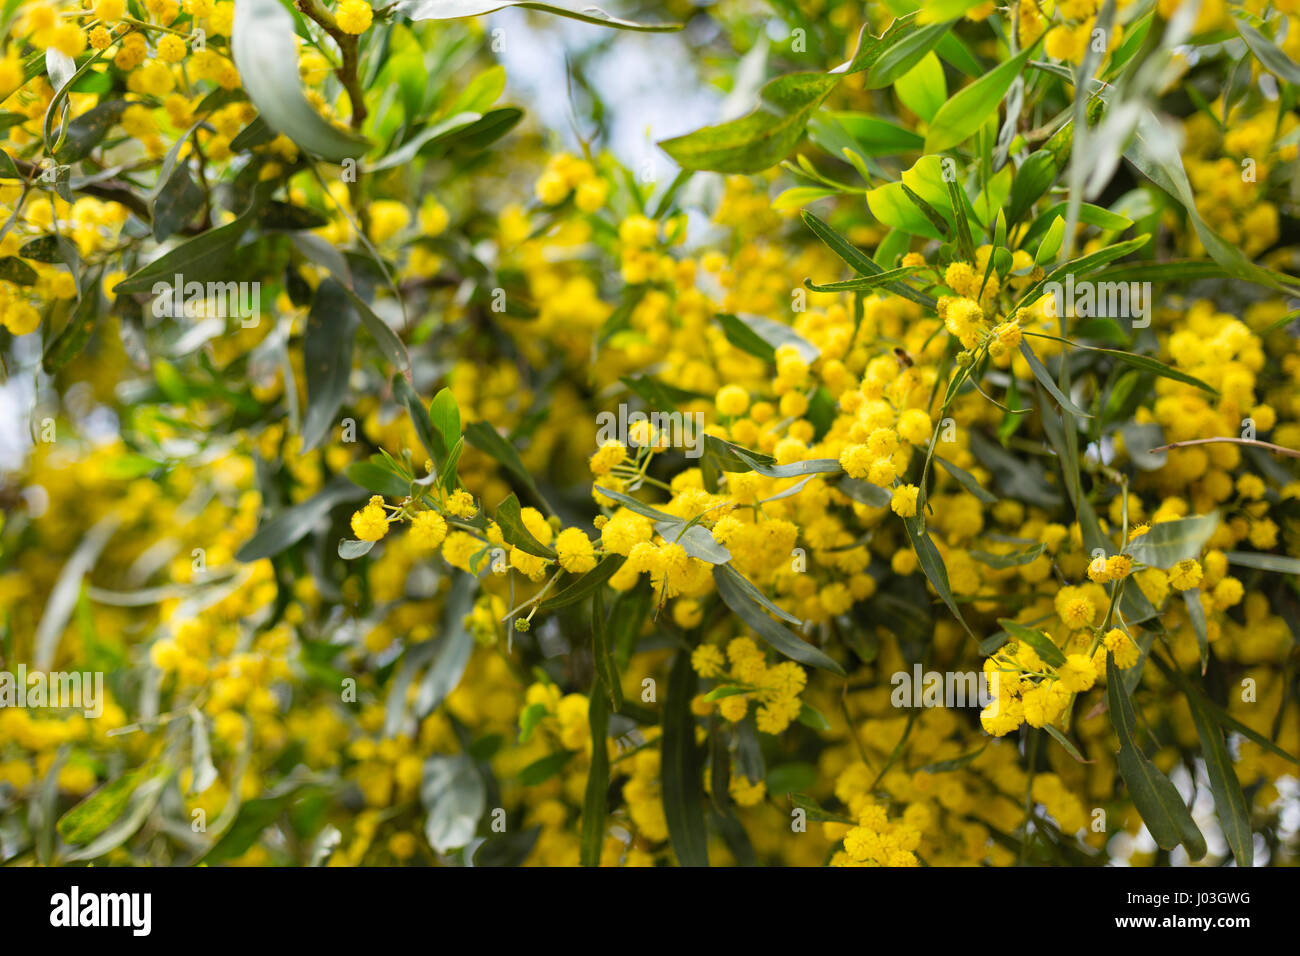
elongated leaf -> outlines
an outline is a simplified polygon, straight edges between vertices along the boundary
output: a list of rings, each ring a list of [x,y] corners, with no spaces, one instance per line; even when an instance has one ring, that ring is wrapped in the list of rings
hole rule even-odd
[[[512,493],[498,505],[495,518],[505,540],[512,545],[532,555],[551,560],[556,560],[556,552],[548,546],[541,543],[528,529],[523,522],[520,504],[516,496]]]
[[[244,544],[236,554],[236,559],[246,563],[269,557],[293,545],[322,524],[333,507],[343,502],[360,498],[359,489],[345,476],[337,475],[312,497],[305,501],[282,511],[263,524],[249,541]]]
[[[1003,569],[1031,564],[1045,551],[1045,545],[1041,542],[1024,551],[1007,554],[996,554],[979,550],[969,550],[970,556],[995,569]]]
[[[610,704],[605,691],[599,686],[604,681],[598,677],[589,694],[588,718],[592,747],[592,758],[588,774],[581,823],[580,864],[589,867],[599,866],[603,846],[609,784],[610,764],[607,742]],[[603,630],[603,621],[594,625]]]
[[[942,152],[962,143],[984,124],[988,117],[996,111],[998,105],[1036,47],[1030,47],[1000,65],[951,97],[937,113],[927,132],[925,148],[928,153]]]
[[[1300,575],[1300,559],[1281,555],[1261,553],[1231,551],[1226,554],[1228,562],[1233,565],[1286,574]]]
[[[1167,569],[1180,561],[1197,557],[1218,526],[1220,517],[1217,511],[1209,514],[1153,524],[1149,530],[1128,545],[1126,552],[1133,560],[1155,568]]]
[[[885,270],[846,239],[833,230],[823,221],[811,213],[804,211],[800,214],[805,224],[840,258],[860,275],[867,276],[877,275]],[[901,283],[888,286],[895,293],[927,307],[934,307],[935,300]]]
[[[613,644],[610,632],[610,623],[606,618],[603,591],[596,588],[593,598],[592,613],[593,655],[596,672],[599,676],[598,684],[603,684],[603,692],[608,695],[610,704],[615,712],[623,708],[623,693],[618,670],[615,661]],[[600,688],[593,687],[593,693],[599,692]]]
[[[1249,806],[1242,791],[1241,785],[1233,769],[1223,735],[1209,711],[1202,706],[1198,695],[1188,695],[1187,700],[1202,747],[1202,754],[1210,782],[1221,829],[1239,867],[1253,866],[1253,839]]]
[[[333,278],[327,277],[318,286],[309,312],[303,348],[307,394],[307,404],[302,427],[303,451],[309,451],[321,443],[334,425],[347,393],[352,366],[353,345],[358,318],[341,285]]]
[[[716,541],[709,530],[699,524],[689,525],[679,519],[656,522],[655,529],[665,540],[679,544],[690,556],[714,565],[725,564],[731,560],[732,556],[726,547]]]
[[[764,85],[760,92],[760,102],[754,111],[741,118],[659,142],[660,146],[683,168],[731,173],[755,173],[771,167],[791,152],[802,136],[809,118],[822,100],[838,82],[838,78],[822,73],[796,73],[776,78]]]
[[[86,289],[66,325],[54,339],[49,342],[42,358],[42,366],[47,374],[54,374],[82,351],[89,340],[102,314],[99,291],[101,270],[96,270],[91,280],[86,283]]]
[[[662,799],[670,840],[680,866],[708,866],[701,755],[695,736],[695,721],[690,704],[696,692],[697,677],[690,663],[690,654],[683,650],[675,655],[668,681],[667,696],[664,704],[661,767]]]
[[[1054,667],[1058,667],[1066,663],[1066,657],[1063,651],[1043,632],[1023,625],[1009,619],[999,619],[998,623],[1002,626],[1013,639],[1028,644],[1042,660]]]
[[[974,636],[961,613],[952,593],[945,564],[925,525],[923,516],[918,515],[904,519],[904,525],[923,572],[950,611],[968,633]]]
[[[362,156],[370,145],[365,139],[353,132],[337,128],[323,117],[306,99],[299,74],[293,17],[278,0],[242,0],[236,5],[231,40],[231,50],[244,90],[259,110],[260,116],[271,128],[289,138],[301,149],[331,162]]]
[[[728,565],[718,565],[713,568],[713,578],[719,594],[723,601],[737,616],[761,638],[779,652],[794,660],[844,676],[845,672],[837,662],[772,619],[758,602],[735,581],[741,575]]]
[[[1039,382],[1052,396],[1062,408],[1077,416],[1088,418],[1092,416],[1080,408],[1063,393],[1031,348],[1027,340],[1021,339],[1020,350],[1028,363],[1035,377]]]
[[[453,756],[434,756],[425,760],[420,792],[422,804],[426,812],[425,835],[432,848],[440,854],[466,845],[473,839],[478,820],[485,808],[486,796],[483,781],[467,754],[460,754]]]
[[[796,333],[790,326],[758,316],[741,316],[719,313],[716,317],[722,326],[727,340],[737,347],[768,362],[775,362],[775,350],[782,345],[791,345],[797,349],[802,359],[809,364],[820,355],[820,349]]]
[[[1117,763],[1132,800],[1153,838],[1162,849],[1171,850],[1182,842],[1192,860],[1203,858],[1206,850],[1204,838],[1174,785],[1135,745],[1133,738],[1135,719],[1129,695],[1124,691],[1121,675],[1114,662],[1113,654],[1107,653],[1107,688],[1111,720],[1121,743]]]
[[[570,606],[579,602],[600,588],[621,568],[626,559],[620,555],[608,554],[603,557],[594,569],[580,576],[567,587],[541,603],[540,610],[547,611]]]
[[[936,456],[936,461],[947,471],[969,492],[982,502],[986,504],[996,504],[999,498],[981,487],[973,475],[945,459]]]
[[[492,425],[486,422],[480,421],[464,426],[465,441],[494,458],[527,488],[531,491],[538,500],[544,501],[531,474],[524,466],[515,448],[507,439],[500,435]]]

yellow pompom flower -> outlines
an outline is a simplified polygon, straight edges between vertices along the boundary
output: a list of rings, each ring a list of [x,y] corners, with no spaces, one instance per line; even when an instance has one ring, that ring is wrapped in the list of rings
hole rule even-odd
[[[891,497],[890,505],[895,514],[905,518],[914,516],[917,512],[917,503],[919,488],[914,485],[907,484],[896,487]]]
[[[389,527],[381,496],[373,496],[365,507],[353,514],[350,521],[352,530],[358,540],[367,541],[378,541],[386,535]]]
[[[592,543],[585,533],[576,528],[567,528],[557,536],[555,546],[558,556],[558,563],[565,570],[574,574],[581,574],[591,570],[597,563]]]
[[[365,31],[371,24],[373,17],[373,11],[371,5],[363,0],[342,0],[336,13],[336,19],[339,27],[343,32],[353,35],[358,35]]]
[[[1195,559],[1185,559],[1177,563],[1169,572],[1169,585],[1179,591],[1186,591],[1198,586],[1203,574],[1201,565]]]
[[[442,515],[434,511],[426,510],[416,514],[412,521],[410,533],[412,542],[422,548],[432,549],[438,547],[446,537],[447,531],[447,524]]]

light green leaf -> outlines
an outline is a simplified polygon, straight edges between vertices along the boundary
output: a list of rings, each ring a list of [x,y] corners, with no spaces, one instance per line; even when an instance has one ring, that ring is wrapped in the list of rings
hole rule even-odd
[[[683,168],[731,173],[755,173],[775,165],[793,149],[803,135],[805,127],[814,110],[837,83],[839,79],[822,73],[796,73],[776,78],[764,85],[760,92],[760,102],[754,111],[741,118],[662,141],[658,144]]]
[[[927,153],[937,153],[959,145],[980,128],[997,107],[1035,48],[1031,47],[1003,63],[950,98],[937,113],[927,133],[925,148]]]
[[[1126,549],[1126,553],[1135,561],[1155,568],[1168,569],[1180,561],[1195,558],[1199,555],[1218,526],[1220,518],[1218,511],[1209,514],[1153,524],[1149,531],[1132,541]]]
[[[303,94],[296,49],[294,19],[279,0],[242,0],[236,5],[231,40],[231,50],[244,89],[268,125],[291,140],[301,149],[331,162],[360,157],[370,144],[356,133],[337,128],[317,112]]]

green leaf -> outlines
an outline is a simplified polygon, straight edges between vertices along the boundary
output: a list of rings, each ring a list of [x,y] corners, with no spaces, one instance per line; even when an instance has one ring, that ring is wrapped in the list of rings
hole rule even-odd
[[[1044,266],[1050,265],[1057,258],[1063,242],[1065,230],[1065,219],[1058,215],[1054,219],[1040,243],[1034,257],[1035,265]]]
[[[788,795],[795,807],[804,811],[807,819],[816,822],[832,822],[846,824],[852,826],[856,825],[856,821],[843,815],[836,814],[826,810],[814,799],[805,793],[789,793]]]
[[[646,32],[671,32],[681,29],[681,23],[646,23],[613,17],[600,8],[589,5],[576,9],[536,0],[398,0],[392,8],[396,15],[415,21],[456,19],[479,16],[510,7],[518,7],[537,10],[591,24],[626,30]]]
[[[733,557],[728,550],[714,539],[711,532],[699,524],[689,524],[679,518],[656,522],[655,531],[666,540],[678,543],[689,556],[716,565],[726,564]]]
[[[262,524],[253,537],[240,548],[236,555],[238,561],[247,563],[274,555],[296,543],[321,524],[335,505],[359,498],[358,489],[346,476],[337,475],[312,497],[305,501],[282,511]]]
[[[1067,397],[1056,384],[1052,377],[1035,354],[1026,339],[1021,338],[1020,351],[1028,363],[1035,377],[1039,382],[1052,396],[1062,408],[1075,415],[1086,418],[1092,417],[1089,413],[1080,408]]]
[[[925,150],[929,153],[941,152],[960,144],[976,132],[994,112],[1034,49],[1036,44],[1003,63],[951,97],[937,113],[927,132]]]
[[[901,153],[923,150],[924,138],[914,132],[887,120],[863,113],[833,112],[829,114],[857,145],[866,157],[895,156]],[[817,137],[818,118],[812,122],[814,141]]]
[[[307,400],[301,430],[304,453],[313,449],[326,438],[335,423],[340,409],[347,395],[352,366],[353,345],[358,322],[358,317],[341,285],[331,277],[326,277],[317,287],[308,316],[303,345]]]
[[[1014,176],[1006,211],[1008,221],[1012,224],[1018,223],[1027,214],[1034,203],[1051,187],[1059,172],[1055,157],[1048,150],[1038,150],[1030,155],[1021,165]]]
[[[343,539],[338,543],[337,554],[344,560],[353,560],[369,553],[376,542],[351,539]]]
[[[1273,273],[1255,264],[1236,246],[1226,242],[1208,226],[1196,208],[1195,198],[1180,155],[1169,134],[1149,109],[1143,109],[1137,125],[1133,141],[1123,155],[1136,169],[1180,203],[1203,246],[1213,259],[1235,277],[1288,293],[1293,290]]]
[[[157,768],[142,767],[127,773],[115,780],[101,786],[70,809],[58,820],[57,829],[63,840],[71,844],[86,844],[105,830],[125,811],[133,793],[146,779],[157,774]]]
[[[1253,867],[1253,837],[1250,811],[1239,781],[1233,769],[1223,736],[1212,715],[1201,703],[1199,695],[1189,694],[1186,699],[1202,746],[1202,753],[1215,802],[1221,829],[1239,867]]]
[[[1194,588],[1181,592],[1186,605],[1189,618],[1191,620],[1198,644],[1202,675],[1206,672],[1208,664],[1208,639],[1206,622],[1204,610],[1200,600],[1200,588]]]
[[[796,661],[826,670],[841,676],[845,675],[843,668],[835,661],[813,645],[801,639],[769,616],[760,604],[736,580],[742,576],[728,565],[716,565],[713,569],[713,578],[719,594],[723,601],[737,616],[761,638],[779,652]]]
[[[836,488],[852,500],[876,508],[883,508],[888,506],[892,498],[891,491],[861,479],[855,479],[846,475],[837,483]]]
[[[1267,69],[1284,82],[1294,85],[1300,85],[1300,66],[1293,61],[1267,37],[1248,22],[1242,12],[1234,11],[1238,31],[1257,60]]]
[[[66,165],[77,163],[88,156],[119,120],[130,104],[123,100],[111,100],[100,104],[72,120],[64,130],[62,145],[55,151],[55,158],[58,163]]]
[[[912,517],[904,519],[904,525],[921,567],[931,584],[954,616],[968,633],[974,636],[960,611],[951,591],[945,564],[924,523],[924,519],[920,514]]]
[[[999,500],[997,496],[992,494],[980,486],[973,475],[944,458],[936,456],[935,460],[970,493],[983,503],[988,504],[996,504]]]
[[[520,867],[526,862],[537,842],[542,828],[538,825],[522,830],[497,834],[483,841],[475,851],[472,860],[474,867]]]
[[[1281,555],[1261,553],[1231,551],[1226,553],[1226,557],[1229,563],[1233,565],[1267,571],[1295,575],[1300,575],[1300,559]]]
[[[812,363],[820,354],[820,349],[799,335],[788,325],[758,316],[748,315],[740,316],[719,312],[716,317],[723,328],[727,340],[737,347],[769,363],[775,362],[775,349],[786,344],[794,346],[806,363]]]
[[[942,64],[934,52],[929,52],[914,66],[894,83],[895,92],[903,103],[926,122],[930,122],[943,104],[947,96],[947,88]]]
[[[603,590],[595,589],[592,611],[593,654],[596,671],[599,677],[597,684],[603,684],[613,710],[617,712],[623,708],[623,694],[620,677],[615,663],[613,643],[605,613]],[[593,688],[593,694],[599,693],[601,689],[597,686]],[[593,740],[598,739],[593,730]]]
[[[1004,569],[1027,565],[1036,560],[1045,551],[1045,545],[1041,542],[1024,551],[1007,554],[996,554],[978,550],[969,550],[970,556],[995,569]]]
[[[610,702],[599,686],[604,681],[598,678],[589,695],[588,719],[592,746],[592,753],[581,820],[580,864],[589,867],[598,866],[603,848],[610,770],[610,762],[607,743]],[[596,628],[603,629],[603,623],[595,623]]]
[[[255,219],[266,194],[264,190],[258,189],[248,211],[226,224],[207,231],[182,243],[138,270],[116,285],[112,291],[118,296],[141,293],[152,293],[156,284],[170,285],[178,274],[184,276],[186,283],[204,281],[220,276],[236,246]]]
[[[341,287],[357,311],[362,323],[390,362],[405,374],[409,376],[410,360],[406,347],[396,333],[381,317],[377,315],[366,301],[344,282],[340,281]]]
[[[331,162],[363,156],[369,146],[368,141],[354,132],[341,130],[325,119],[305,98],[299,73],[293,15],[277,0],[243,0],[236,6],[230,46],[243,88],[269,126],[287,137],[303,150]]]
[[[795,73],[773,79],[763,86],[759,94],[760,101],[755,110],[741,118],[659,142],[660,146],[683,168],[731,173],[755,173],[773,166],[790,153],[798,142],[812,113],[838,82],[838,78],[822,73]]]
[[[532,555],[554,561],[557,556],[553,549],[537,540],[524,524],[520,504],[513,492],[498,505],[495,518],[505,540],[512,545]]]
[[[42,360],[42,367],[47,374],[53,374],[78,355],[84,348],[103,313],[100,308],[100,279],[102,269],[96,271],[86,284],[86,289],[67,323],[57,336],[47,344]]]
[[[399,147],[375,162],[366,164],[363,171],[372,173],[409,164],[428,146],[449,139],[462,132],[470,131],[484,119],[484,114],[470,111],[456,113],[426,127],[409,138]]]
[[[483,781],[468,754],[461,753],[453,756],[431,756],[423,765],[420,793],[422,805],[426,811],[425,836],[434,851],[440,854],[465,846],[473,840],[478,820],[486,806],[486,794]]]
[[[1122,679],[1112,653],[1107,653],[1107,688],[1111,720],[1120,742],[1117,764],[1134,804],[1155,841],[1162,849],[1171,850],[1182,842],[1192,860],[1197,860],[1204,856],[1206,849],[1204,838],[1174,785],[1136,746],[1133,740],[1134,714],[1129,696],[1123,689]]]
[[[1011,638],[1024,643],[1031,647],[1042,660],[1053,667],[1059,667],[1066,663],[1066,655],[1044,632],[1030,628],[1009,619],[999,619],[998,623],[1007,631]]]
[[[851,60],[831,71],[838,74],[850,74],[867,71],[862,87],[868,90],[881,89],[889,86],[911,69],[944,39],[952,23],[921,24],[914,14],[909,14],[895,19],[879,38],[873,36],[865,24],[861,30],[857,50]]]
[[[1091,348],[1090,350],[1106,354],[1123,363],[1135,368],[1152,372],[1157,375],[1197,387],[1217,396],[1218,392],[1202,380],[1173,368],[1151,357],[1117,349]]]
[[[548,611],[570,606],[577,603],[600,588],[604,584],[621,568],[626,559],[618,554],[606,554],[592,570],[580,576],[567,587],[540,603],[539,610]]]
[[[831,228],[823,221],[811,213],[805,211],[800,214],[805,224],[838,256],[860,275],[867,276],[879,274],[885,270]],[[931,308],[935,307],[935,300],[901,283],[889,287],[891,291],[920,304]]]
[[[668,681],[667,698],[664,705],[661,756],[661,780],[663,807],[672,847],[680,866],[708,866],[701,754],[695,738],[695,721],[690,705],[696,691],[697,677],[690,663],[690,652],[680,649],[675,655]]]
[[[1070,756],[1080,763],[1091,763],[1092,761],[1087,760],[1078,749],[1076,745],[1059,729],[1051,724],[1047,724],[1043,729],[1065,749]]]
[[[438,436],[442,439],[443,445],[449,450],[462,437],[462,427],[459,409],[451,390],[445,387],[434,396],[429,411],[429,419]]]
[[[532,476],[523,464],[514,446],[505,438],[499,434],[491,424],[481,421],[464,426],[464,438],[473,446],[498,461],[540,501],[545,502]]]
[[[802,703],[800,712],[797,718],[798,722],[814,730],[825,732],[829,732],[833,729],[826,717],[819,711],[806,703]]]
[[[390,469],[373,461],[352,462],[344,469],[344,473],[350,481],[362,488],[388,498],[405,498],[410,492],[410,482]]]
[[[1149,531],[1132,541],[1125,550],[1134,561],[1156,568],[1167,569],[1181,561],[1197,557],[1217,528],[1220,518],[1217,511],[1209,514],[1153,524]]]
[[[193,219],[203,206],[205,194],[192,177],[186,163],[178,163],[154,200],[152,208],[153,221],[152,230],[155,241],[162,241]]]

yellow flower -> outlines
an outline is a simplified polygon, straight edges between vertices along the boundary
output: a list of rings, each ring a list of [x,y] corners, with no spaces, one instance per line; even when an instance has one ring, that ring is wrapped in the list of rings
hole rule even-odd
[[[562,531],[556,539],[555,548],[558,554],[558,564],[569,573],[580,574],[590,571],[597,563],[592,543],[585,533],[576,528],[569,528]]]
[[[425,510],[416,514],[412,521],[410,533],[412,542],[422,548],[434,549],[438,547],[446,537],[447,531],[447,524],[442,515],[433,510]]]
[[[902,518],[913,517],[917,512],[917,503],[919,488],[913,485],[905,484],[895,488],[891,497],[891,509]]]
[[[1195,559],[1185,559],[1177,563],[1169,572],[1169,584],[1178,591],[1185,591],[1197,587],[1202,579],[1202,567]]]
[[[381,496],[374,496],[364,508],[354,513],[351,518],[351,528],[357,539],[364,541],[378,541],[386,535],[389,527]]]
[[[364,0],[342,0],[336,13],[336,19],[339,27],[343,32],[353,35],[358,35],[365,31],[371,24],[373,17],[373,11],[369,3]]]

